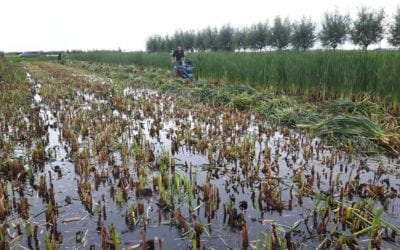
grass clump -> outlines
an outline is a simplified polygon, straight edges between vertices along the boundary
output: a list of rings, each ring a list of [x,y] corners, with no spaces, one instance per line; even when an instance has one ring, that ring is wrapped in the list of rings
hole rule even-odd
[[[226,106],[230,104],[232,99],[232,94],[228,93],[230,92],[225,91],[222,89],[217,89],[214,94],[212,99],[212,103],[211,104],[215,106]]]
[[[309,107],[300,106],[298,107],[276,108],[270,116],[269,118],[273,123],[287,126],[291,128],[293,128],[297,127],[297,124],[305,122],[309,123],[313,123],[321,120],[322,115],[319,114]]]
[[[182,82],[178,79],[177,80],[170,82],[165,83],[160,85],[158,89],[161,91],[159,92],[166,93],[181,94],[183,90],[184,86]]]
[[[202,85],[204,86],[199,86],[195,87],[190,91],[190,95],[195,101],[206,102],[212,102],[213,98],[216,96],[217,92],[216,90],[206,85]]]
[[[231,95],[237,95],[241,94],[254,95],[257,93],[257,90],[252,87],[248,85],[240,84],[228,84],[221,89],[224,91],[225,91]]]
[[[231,106],[240,110],[248,110],[253,105],[254,101],[252,97],[245,93],[243,93],[233,97],[231,103],[233,105]]]
[[[310,104],[297,102],[295,99],[286,96],[274,97],[273,98],[263,95],[257,101],[257,111],[263,114],[268,118],[270,122],[276,125],[282,125],[287,126],[291,128],[295,128],[299,123],[314,123],[319,121],[324,118],[324,114],[321,114],[316,111],[316,107]]]
[[[390,150],[394,154],[398,155],[400,151],[399,145],[400,141],[400,135],[386,132],[376,123],[364,116],[353,116],[345,114],[333,117],[330,117],[318,123],[312,124],[299,124],[297,127],[310,130],[315,135],[333,141],[340,141],[344,139],[354,139],[354,141],[369,141],[373,143],[376,143],[385,148]]]
[[[231,84],[225,85],[219,88],[212,86],[208,82],[203,80],[199,80],[195,85],[195,86],[190,92],[190,97],[196,101],[207,102],[215,106],[230,106],[236,108],[240,110],[246,110],[250,108],[255,102],[253,97],[257,94],[257,90],[249,86],[245,85],[235,84]]]
[[[360,101],[353,101],[349,99],[340,99],[330,102],[326,103],[321,109],[325,111],[334,114],[338,114],[342,113],[349,114],[354,114],[363,115],[368,117],[374,114],[376,114],[381,111],[380,110],[379,106],[375,103],[371,101],[367,98],[364,99]]]

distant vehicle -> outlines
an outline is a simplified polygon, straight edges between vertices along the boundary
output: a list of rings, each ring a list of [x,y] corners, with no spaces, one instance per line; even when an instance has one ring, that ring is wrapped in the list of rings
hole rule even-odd
[[[28,52],[23,52],[18,56],[21,57],[25,58],[28,57],[37,57],[41,55],[43,53],[39,51],[30,51]]]

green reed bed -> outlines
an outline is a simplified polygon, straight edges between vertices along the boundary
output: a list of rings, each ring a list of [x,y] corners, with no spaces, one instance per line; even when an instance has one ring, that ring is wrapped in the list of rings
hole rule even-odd
[[[12,114],[16,109],[25,107],[29,105],[32,95],[29,84],[26,80],[26,74],[23,68],[20,64],[10,62],[4,58],[0,58],[0,103],[3,105],[0,105],[0,113],[5,112]]]
[[[282,89],[289,93],[315,95],[320,98],[331,97],[335,98],[361,94],[367,92],[397,104],[400,92],[399,73],[396,69],[400,66],[399,53],[395,52],[319,52],[280,52],[258,53],[218,53],[196,54],[193,60],[196,66],[196,72],[199,77],[214,78],[237,82],[248,83],[255,86],[260,85],[268,85],[278,89]]]
[[[353,96],[357,98],[365,93],[384,101],[387,105],[393,105],[393,110],[398,110],[400,98],[400,86],[399,82],[400,76],[400,53],[396,51],[343,51],[339,52],[325,51],[299,52],[285,51],[283,52],[241,53],[224,52],[210,53],[187,53],[187,57],[192,61],[195,67],[195,77],[200,78],[245,83],[255,86],[267,86],[291,94],[299,94],[318,99],[340,98]],[[72,59],[96,62],[123,64],[135,64],[145,66],[150,66],[173,69],[168,53],[149,54],[145,53],[92,52],[78,53],[69,54],[68,57]]]

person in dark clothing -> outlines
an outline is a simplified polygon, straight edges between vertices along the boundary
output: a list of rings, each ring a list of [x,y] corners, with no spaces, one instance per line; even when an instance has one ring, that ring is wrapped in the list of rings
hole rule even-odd
[[[179,65],[180,65],[184,66],[185,56],[184,51],[181,46],[178,46],[174,51],[172,54],[172,61]]]

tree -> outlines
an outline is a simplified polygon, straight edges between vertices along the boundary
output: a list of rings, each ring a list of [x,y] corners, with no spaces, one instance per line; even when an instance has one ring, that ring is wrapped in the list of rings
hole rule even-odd
[[[174,44],[172,39],[167,35],[166,36],[164,39],[164,51],[171,52],[174,48]]]
[[[217,43],[218,49],[226,51],[230,51],[234,50],[234,45],[233,40],[234,30],[229,24],[222,26],[222,27],[219,32],[217,38]]]
[[[183,35],[183,31],[179,30],[179,32],[177,29],[171,39],[174,50],[177,46],[183,46],[183,39],[184,41]]]
[[[161,36],[157,35],[149,37],[146,41],[146,51],[152,53],[160,51],[161,47],[162,47],[161,42],[162,39]]]
[[[205,47],[206,49],[210,49],[212,51],[216,51],[218,47],[217,46],[217,40],[218,32],[216,28],[212,28],[208,26],[203,32],[204,32],[204,41]]]
[[[268,25],[267,23],[263,23],[259,23],[251,26],[251,27],[248,33],[247,38],[246,40],[249,47],[255,50],[261,50],[267,45],[268,31]]]
[[[182,44],[185,49],[193,52],[194,48],[195,38],[195,34],[193,30],[189,31],[183,32],[182,37]]]
[[[256,30],[256,25],[252,25],[249,29],[249,31],[246,37],[246,42],[249,48],[253,50],[257,49],[256,42],[256,35],[257,31]]]
[[[351,37],[354,44],[361,45],[365,51],[369,45],[380,42],[383,39],[384,29],[383,25],[384,13],[383,9],[377,11],[371,10],[373,11],[368,11],[366,7],[362,7],[362,9],[358,12],[358,16],[357,20],[355,20],[353,24],[354,26],[351,32]]]
[[[248,28],[244,27],[245,28],[237,29],[235,30],[233,38],[234,45],[236,49],[246,51],[246,50],[248,47],[247,39],[249,31]]]
[[[394,23],[390,26],[389,31],[389,36],[388,40],[391,45],[398,47],[400,46],[400,6],[397,10],[396,14],[394,17]]]
[[[199,51],[205,51],[207,48],[205,42],[205,36],[204,31],[198,31],[195,37],[194,48],[198,50]]]
[[[278,17],[276,17],[274,21],[274,25],[271,30],[271,33],[269,41],[269,45],[278,49],[281,50],[285,48],[289,45],[291,33],[291,27],[292,29],[290,22],[287,17],[283,23],[281,19],[278,15]]]
[[[306,50],[312,47],[313,47],[316,37],[314,33],[315,29],[315,24],[310,20],[312,19],[307,19],[303,17],[300,22],[296,22],[293,26],[293,32],[291,37],[291,41],[292,45],[295,49],[300,50],[298,49]]]
[[[322,25],[322,29],[319,35],[319,39],[320,39],[324,47],[331,47],[334,51],[337,47],[337,46],[342,44],[346,41],[349,31],[350,19],[349,15],[340,15],[337,10],[333,13],[325,13],[324,19]]]

